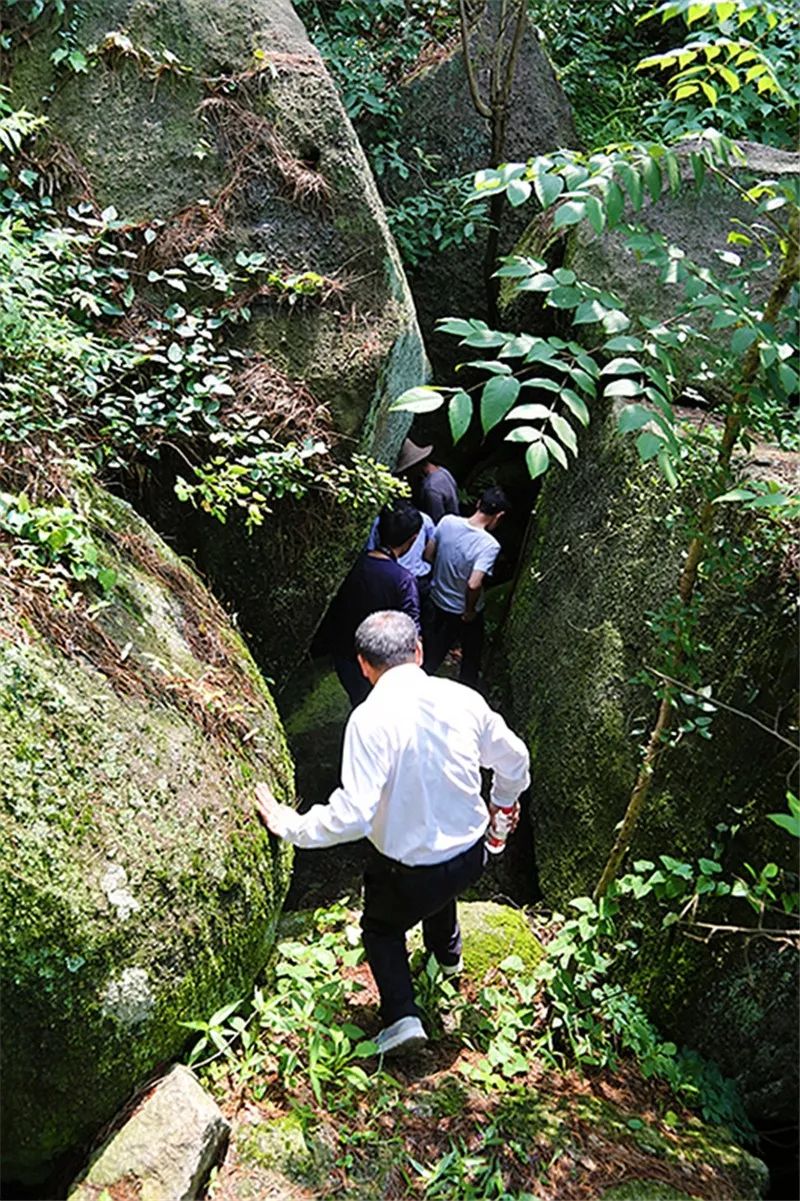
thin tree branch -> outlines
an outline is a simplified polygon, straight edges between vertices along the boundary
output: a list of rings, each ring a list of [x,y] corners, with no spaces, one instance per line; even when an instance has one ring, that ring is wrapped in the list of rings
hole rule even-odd
[[[488,120],[491,119],[492,114],[491,109],[483,99],[480,94],[469,44],[470,38],[470,32],[465,0],[459,0],[459,12],[462,50],[470,93],[475,107],[480,116]]]
[[[800,751],[800,742],[793,742],[777,732],[750,714],[704,694],[691,686],[668,675],[646,664],[643,669],[684,691],[704,699],[716,707],[727,711],[749,721],[795,751]]]

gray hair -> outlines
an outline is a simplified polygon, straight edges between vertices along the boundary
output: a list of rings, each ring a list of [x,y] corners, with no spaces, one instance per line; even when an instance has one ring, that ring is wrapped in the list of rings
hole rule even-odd
[[[387,668],[413,661],[419,636],[415,623],[407,614],[396,610],[381,610],[373,613],[361,622],[355,633],[355,653],[362,656],[370,666],[377,668]]]

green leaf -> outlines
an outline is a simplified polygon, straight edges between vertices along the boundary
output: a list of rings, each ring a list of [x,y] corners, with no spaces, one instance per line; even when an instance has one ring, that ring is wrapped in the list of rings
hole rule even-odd
[[[636,381],[626,377],[613,380],[604,387],[604,394],[607,398],[635,396],[642,393],[642,386]]]
[[[495,376],[487,382],[483,390],[481,400],[481,422],[484,434],[488,432],[503,419],[514,404],[520,391],[520,382],[514,378],[506,376]]]
[[[713,874],[718,874],[722,872],[722,867],[718,862],[710,860],[706,858],[699,858],[698,863],[700,870],[704,875],[709,876]]]
[[[611,309],[602,319],[602,323],[604,330],[608,333],[616,333],[625,329],[630,325],[630,319],[622,310],[616,309]]]
[[[641,352],[644,348],[642,341],[638,338],[625,335],[621,335],[610,339],[604,343],[603,349],[610,352]]]
[[[469,396],[463,389],[459,389],[450,399],[448,407],[448,416],[453,443],[458,443],[466,432],[470,424],[472,415],[472,402]]]
[[[671,488],[676,488],[678,482],[673,463],[666,445],[659,452],[657,459],[658,463],[667,482]]]
[[[471,367],[477,369],[485,370],[493,374],[508,375],[512,373],[512,369],[510,365],[496,360],[472,360],[465,363],[458,364],[457,370],[467,367]]]
[[[524,180],[520,179],[515,179],[510,182],[506,190],[506,194],[512,207],[518,207],[527,201],[531,194],[532,189],[531,184]]]
[[[623,408],[619,414],[618,421],[618,428],[621,433],[625,433],[640,429],[653,420],[653,415],[649,410],[638,404],[631,404]]]
[[[715,498],[712,503],[725,503],[750,500],[755,499],[756,493],[744,488],[737,488]]]
[[[532,403],[519,405],[506,415],[508,420],[549,420],[552,410],[543,404]]]
[[[596,299],[592,299],[581,303],[578,307],[573,318],[573,324],[582,324],[600,321],[608,312],[607,308]]]
[[[503,345],[507,340],[507,335],[500,332],[487,329],[478,329],[473,331],[469,336],[464,339],[464,344],[470,347],[489,348]]]
[[[587,216],[592,227],[597,234],[601,234],[605,227],[605,210],[597,197],[588,193],[584,202]]]
[[[389,406],[389,411],[406,411],[416,413],[430,412],[440,408],[443,402],[443,396],[438,389],[427,386],[417,386],[406,391]]]
[[[540,440],[543,436],[541,430],[531,426],[521,426],[513,429],[506,435],[504,440],[510,442],[520,442],[529,443]]]
[[[733,333],[730,344],[732,353],[738,356],[745,352],[755,340],[758,335],[757,331],[750,327],[741,327]]]
[[[635,212],[641,208],[643,197],[642,181],[637,170],[629,164],[621,163],[617,169]]]
[[[534,273],[544,271],[546,264],[542,261],[518,255],[507,256],[503,261],[503,265],[494,273],[496,277],[505,278],[526,278]]]
[[[516,290],[521,291],[544,292],[550,291],[558,285],[553,275],[546,272],[542,272],[531,276],[517,285]]]
[[[796,838],[800,838],[800,812],[792,815],[786,814],[768,814],[768,819],[778,826],[783,829]]]
[[[543,437],[543,442],[554,459],[566,470],[568,469],[568,461],[564,451],[560,443],[553,438],[545,434]]]
[[[543,377],[535,377],[524,380],[522,386],[527,387],[531,387],[547,391],[560,392],[560,385],[554,381]]]
[[[580,369],[570,368],[569,373],[577,386],[593,398],[596,396],[597,392],[595,380],[586,372]]]
[[[581,397],[571,389],[565,388],[560,393],[562,399],[565,404],[584,427],[588,427],[590,420],[590,414],[587,406]]]
[[[623,375],[627,374],[638,373],[642,371],[642,366],[638,361],[630,358],[620,357],[611,360],[608,364],[603,367],[603,375]]]
[[[661,172],[658,164],[652,156],[648,156],[643,160],[642,167],[642,173],[646,186],[651,198],[654,202],[658,200],[661,194],[662,184]]]
[[[437,332],[451,334],[461,337],[469,336],[474,330],[473,324],[469,321],[457,318],[445,318],[437,321],[436,328]]]
[[[557,229],[570,226],[578,223],[583,219],[586,214],[586,207],[583,201],[570,200],[563,203],[556,209],[553,221],[553,228]]]
[[[549,457],[547,449],[540,440],[531,444],[526,453],[525,458],[527,469],[532,480],[546,472],[549,464]]]
[[[615,226],[624,212],[625,202],[624,194],[619,186],[615,181],[611,180],[608,184],[606,191],[605,200],[606,218],[609,226]]]
[[[535,169],[534,188],[538,199],[543,209],[550,207],[564,189],[564,180],[559,174],[549,174],[544,166],[537,162]]]
[[[533,344],[533,340],[531,335],[523,334],[508,340],[499,353],[501,357],[505,357],[512,358],[527,355]]]
[[[577,439],[574,431],[565,418],[557,414],[553,414],[550,418],[550,424],[561,441],[576,457],[578,452]]]
[[[699,86],[713,108],[717,105],[718,95],[716,88],[711,83],[701,80]]]
[[[534,345],[527,355],[525,361],[527,363],[546,361],[556,358],[558,353],[556,349],[548,344],[545,340],[541,339],[536,341]]]
[[[237,1008],[243,1004],[243,998],[220,1007],[209,1019],[208,1024],[209,1028],[220,1026]]]
[[[108,592],[112,590],[116,584],[118,576],[116,571],[111,568],[100,568],[97,573],[97,579],[100,586],[104,592]]]
[[[643,463],[649,461],[657,455],[661,450],[664,444],[663,438],[659,435],[649,431],[644,430],[637,436],[635,444],[640,459]]]

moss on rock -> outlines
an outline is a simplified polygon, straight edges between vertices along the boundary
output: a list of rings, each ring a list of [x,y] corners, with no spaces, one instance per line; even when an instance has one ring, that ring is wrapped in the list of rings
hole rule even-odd
[[[477,982],[483,981],[489,971],[510,956],[518,956],[526,969],[533,969],[541,959],[543,951],[540,943],[532,931],[524,912],[495,902],[485,901],[462,902],[459,906],[459,917],[464,945],[463,957],[465,976]]]
[[[74,36],[79,46],[105,46],[87,73],[55,78],[49,56],[55,35],[40,28],[15,54],[10,77],[15,96],[38,112],[47,93],[48,132],[76,158],[99,208],[114,205],[123,223],[164,222],[178,229],[182,212],[212,210],[224,187],[234,188],[228,203],[217,214],[225,225],[207,248],[228,261],[240,250],[264,253],[268,265],[281,272],[313,271],[340,284],[339,301],[290,305],[263,297],[253,303],[253,318],[241,336],[249,348],[291,379],[300,379],[331,418],[331,438],[344,461],[357,450],[393,463],[411,417],[389,411],[389,401],[427,376],[424,352],[408,287],[367,162],[332,82],[288,0],[265,5],[255,0],[112,0],[89,0],[74,9]],[[146,493],[149,518],[191,556],[238,614],[260,667],[273,679],[283,683],[310,639],[330,598],[355,557],[373,515],[355,512],[314,493],[301,503],[287,498],[258,530],[249,535],[236,513],[225,526],[178,503],[172,495],[175,474],[185,473],[185,463],[163,464]],[[278,140],[286,162],[320,177],[324,202],[293,194],[267,139],[242,177],[240,157],[249,140],[240,125],[246,119]],[[168,50],[178,63],[153,77]]]
[[[634,1179],[605,1191],[599,1201],[697,1201],[696,1197],[675,1189],[659,1180]]]
[[[94,1133],[158,1064],[177,1055],[187,1036],[179,1022],[202,1017],[247,990],[268,956],[292,860],[287,849],[273,844],[252,813],[252,781],[263,777],[288,801],[292,795],[292,769],[272,700],[239,638],[199,581],[124,503],[83,482],[72,501],[93,515],[94,536],[119,580],[109,604],[96,612],[80,605],[62,613],[55,601],[32,603],[24,582],[4,583],[0,598],[4,639],[0,647],[0,731],[4,912],[9,915],[2,932],[4,1086],[12,1102],[3,1107],[4,1170],[13,1178],[37,1178],[54,1159]]]
[[[638,466],[635,454],[614,429],[614,415],[598,414],[584,440],[579,461],[567,474],[549,474],[536,514],[536,530],[520,572],[502,645],[509,717],[531,746],[534,779],[532,809],[538,872],[546,901],[558,906],[592,890],[612,843],[635,776],[640,735],[653,719],[655,706],[650,688],[634,681],[646,664],[658,664],[658,640],[649,618],[674,595],[684,539],[675,521],[676,501],[654,468]],[[741,1084],[752,1113],[776,1116],[794,1111],[796,1103],[796,963],[762,945],[745,950],[732,938],[705,948],[665,932],[648,943],[635,984],[662,1028],[714,1060]],[[657,859],[660,853],[694,860],[709,853],[713,839],[725,834],[724,868],[729,877],[744,871],[743,863],[793,865],[790,842],[764,815],[784,809],[783,793],[791,755],[766,732],[732,714],[716,712],[710,741],[688,738],[662,759],[636,834],[633,858]],[[782,565],[787,538],[766,539],[749,528],[747,516],[727,515],[726,545],[743,544],[744,556],[702,580],[696,639],[709,648],[699,655],[700,672],[721,701],[749,713],[786,715],[793,710],[795,632]],[[750,909],[736,900],[720,916],[747,925]]]

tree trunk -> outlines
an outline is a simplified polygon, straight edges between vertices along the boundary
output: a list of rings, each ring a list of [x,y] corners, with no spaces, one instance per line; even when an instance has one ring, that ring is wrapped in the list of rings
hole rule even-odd
[[[614,880],[631,845],[636,824],[649,792],[658,759],[665,748],[663,739],[670,727],[674,709],[672,701],[675,690],[672,685],[667,685],[645,751],[618,834],[594,892],[595,901],[605,895],[610,884]],[[757,374],[759,363],[758,339],[748,349],[744,360],[739,386],[728,411],[715,469],[715,491],[721,492],[729,475],[732,456],[744,421],[748,392]],[[793,286],[800,280],[800,262],[798,258],[798,234],[800,230],[800,214],[795,210],[789,222],[787,244],[778,277],[764,310],[763,323],[772,325],[776,322]],[[706,500],[700,513],[699,532],[689,542],[678,583],[678,593],[683,607],[689,607],[695,592],[698,573],[717,516],[713,498]],[[678,669],[685,658],[685,652],[679,647],[674,664]],[[674,670],[672,674],[679,677],[679,670]]]

